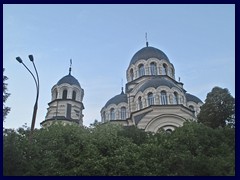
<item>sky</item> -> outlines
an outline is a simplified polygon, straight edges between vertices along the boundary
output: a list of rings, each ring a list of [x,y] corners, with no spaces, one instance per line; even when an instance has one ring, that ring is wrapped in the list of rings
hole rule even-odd
[[[16,129],[26,124],[30,127],[36,95],[36,90],[33,78],[23,66],[16,61],[16,57],[20,56],[26,65],[34,72],[32,64],[28,59],[28,55],[33,54],[40,80],[40,91],[35,128],[41,128],[40,124],[45,118],[47,112],[48,104],[51,100],[51,88],[63,77],[68,74],[70,59],[72,59],[72,74],[79,82],[85,93],[83,98],[84,110],[83,124],[88,126],[96,120],[101,121],[100,110],[110,98],[121,93],[121,86],[126,84],[126,71],[133,55],[146,45],[145,35],[147,31],[149,45],[162,50],[168,57],[170,61],[174,66],[176,79],[180,78],[186,91],[198,97],[204,102],[208,93],[216,86],[228,89],[233,97],[235,97],[235,5],[229,4],[218,5],[214,4],[196,4],[190,5],[186,4],[170,5],[166,4],[118,5],[94,5],[72,4],[53,5],[3,4],[3,66],[5,70],[4,74],[9,78],[6,82],[10,95],[5,105],[12,108],[2,126]]]

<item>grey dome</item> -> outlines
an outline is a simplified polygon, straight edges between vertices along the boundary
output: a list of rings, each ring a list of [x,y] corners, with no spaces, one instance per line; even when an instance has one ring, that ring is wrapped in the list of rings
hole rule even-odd
[[[116,104],[117,105],[122,102],[128,103],[127,99],[127,95],[122,92],[121,94],[115,96],[108,101],[107,102],[105,105],[105,107],[106,107],[111,104]]]
[[[135,64],[138,60],[143,59],[148,60],[146,59],[153,58],[158,58],[159,60],[164,59],[168,61],[169,63],[169,60],[165,53],[158,49],[153,47],[145,47],[143,48],[137,52],[135,53],[130,62],[130,66],[131,64]]]
[[[80,84],[77,79],[72,76],[72,75],[69,74],[65,76],[58,81],[57,85],[62,85],[60,84],[66,83],[71,85],[75,85],[80,87]]]
[[[166,86],[170,88],[175,87],[179,89],[181,91],[183,90],[179,88],[176,84],[164,77],[154,77],[152,78],[142,85],[139,89],[139,91],[143,92],[146,89],[150,87],[158,88],[160,86]]]
[[[198,102],[203,103],[199,98],[191,94],[187,93],[186,92],[186,97],[187,101],[192,101],[196,103],[200,103]]]

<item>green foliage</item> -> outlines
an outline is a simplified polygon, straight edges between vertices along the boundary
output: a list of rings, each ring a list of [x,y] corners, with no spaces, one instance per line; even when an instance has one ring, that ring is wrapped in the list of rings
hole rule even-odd
[[[31,144],[28,139],[29,133],[29,129],[20,128],[16,131],[9,129],[4,129],[3,140],[3,175],[13,175],[58,176],[127,176],[131,175],[146,176],[164,176],[185,175],[189,176],[220,175],[235,175],[235,129],[227,127],[223,128],[215,129],[210,128],[202,124],[187,122],[184,126],[177,129],[171,134],[163,133],[154,134],[145,132],[135,127],[130,127],[126,128],[119,125],[114,125],[108,123],[89,128],[70,125],[63,126],[58,124],[49,127],[45,129],[35,130]]]
[[[7,93],[7,83],[5,81],[9,78],[3,74],[3,121],[4,121],[6,117],[10,110],[10,107],[5,106],[5,103],[7,99],[10,95],[10,93]],[[4,70],[5,70],[3,67],[3,72],[4,74]]]
[[[207,99],[206,97],[205,103],[201,108],[201,110],[198,116],[198,121],[212,128],[223,127],[230,123],[233,127],[235,123],[235,100],[231,95],[228,90],[227,88],[223,89],[219,87],[214,87],[211,92],[207,94]]]

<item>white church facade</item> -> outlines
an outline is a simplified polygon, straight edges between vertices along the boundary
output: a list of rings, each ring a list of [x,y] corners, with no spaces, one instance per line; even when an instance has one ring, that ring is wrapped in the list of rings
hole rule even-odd
[[[186,120],[195,121],[198,114],[203,103],[199,98],[187,92],[183,87],[183,83],[175,79],[175,70],[174,66],[170,61],[165,53],[154,47],[150,47],[147,42],[145,47],[144,47],[134,54],[126,71],[126,76],[127,82],[125,86],[125,91],[123,91],[123,87],[121,93],[108,100],[101,110],[101,122],[104,123],[108,122],[121,124],[125,126],[135,126],[146,131],[156,132],[161,129],[167,131],[172,131],[176,128],[182,126]],[[83,112],[84,106],[82,102],[83,101],[84,91],[81,87],[77,79],[71,75],[71,66],[69,69],[69,74],[60,79],[57,84],[52,87],[51,92],[52,97],[50,102],[48,104],[47,113],[44,121],[40,123],[42,127],[47,127],[56,121],[65,124],[76,124],[83,125]]]
[[[175,80],[175,70],[173,65],[164,52],[156,48],[148,46],[148,41],[145,47],[136,52],[132,58],[126,72],[127,82],[125,86],[125,92],[123,91],[109,100],[101,110],[101,120],[104,124],[106,122],[119,123],[125,126],[135,126],[146,131],[156,132],[160,129],[167,131],[172,131],[176,128],[182,126],[184,122],[188,120],[195,121],[197,115],[200,111],[200,108],[203,103],[200,99],[186,91],[183,87],[183,83]]]

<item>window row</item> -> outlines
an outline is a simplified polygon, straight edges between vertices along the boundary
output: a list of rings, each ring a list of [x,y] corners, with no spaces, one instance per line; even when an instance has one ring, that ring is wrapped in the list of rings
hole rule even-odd
[[[161,91],[160,94],[160,103],[161,105],[165,105],[169,104],[166,91]],[[152,92],[149,92],[147,96],[147,102],[148,106],[156,104],[154,101],[155,101],[154,97]],[[174,97],[173,95],[173,100],[172,104],[179,104],[178,93],[176,92],[173,93]],[[138,99],[138,106],[139,110],[143,108],[142,96],[141,98],[141,95]]]
[[[127,118],[126,113],[127,115],[126,111],[126,107],[121,107],[120,112],[120,118],[121,120],[125,120]],[[116,109],[112,108],[110,110],[109,119],[112,120],[116,120]],[[107,120],[106,117],[106,113],[104,110],[103,115],[103,121],[105,122]]]
[[[68,96],[69,91],[66,89],[64,91],[63,89],[62,98],[62,99],[66,100]],[[72,95],[71,99],[74,100],[76,100],[76,93],[77,95],[76,91],[72,91]],[[59,91],[55,90],[54,95],[54,99],[57,99],[58,97],[58,92]]]
[[[168,68],[167,64],[164,63],[162,67],[162,71],[161,75],[168,75],[173,78],[174,78],[174,72],[173,68]],[[157,66],[155,62],[152,62],[151,64],[150,62],[149,75],[158,75],[157,68]],[[143,64],[140,64],[138,67],[137,74],[138,72],[138,77],[140,77],[146,75],[146,73],[145,69],[146,69]],[[134,73],[132,67],[130,70],[130,81],[134,80]]]

